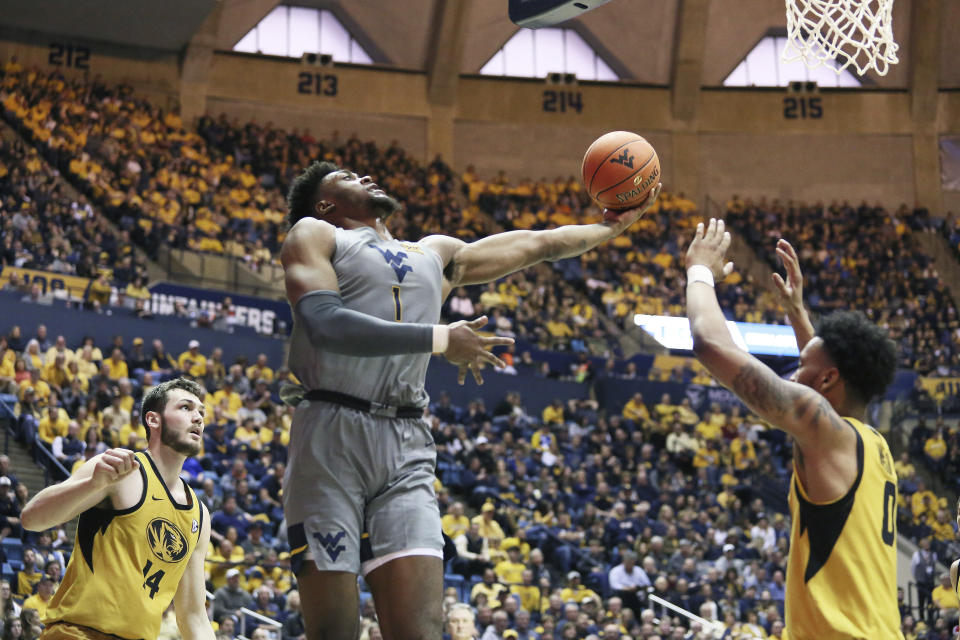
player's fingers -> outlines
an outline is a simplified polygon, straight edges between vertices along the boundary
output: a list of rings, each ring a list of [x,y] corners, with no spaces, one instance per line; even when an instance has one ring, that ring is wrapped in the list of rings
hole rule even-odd
[[[772,279],[774,284],[777,288],[783,295],[787,295],[786,284],[781,276],[777,273],[772,273]]]
[[[460,386],[464,385],[467,373],[468,367],[464,366],[458,367],[458,372],[457,381]]]
[[[483,378],[479,367],[472,367],[471,370],[473,374],[473,378],[478,386],[483,385]]]
[[[785,239],[781,239],[778,244],[782,244],[784,249],[794,260],[798,260],[796,252],[793,246]]]
[[[724,231],[722,237],[720,244],[720,249],[725,252],[729,247],[731,243],[732,238],[730,233]],[[722,220],[720,224],[722,228]]]
[[[481,339],[484,347],[486,348],[496,346],[505,346],[514,344],[515,340],[509,337],[496,336],[492,337],[485,337]]]
[[[797,283],[802,282],[802,276],[798,260],[796,259],[795,255],[791,255],[785,251],[778,250],[778,254],[783,262],[787,273],[788,279],[793,283]]]
[[[717,220],[714,218],[710,218],[705,237],[711,240],[716,231],[717,225]]]
[[[716,231],[717,235],[721,235],[721,236],[725,234],[725,221],[722,219],[717,219],[717,226]]]
[[[471,329],[476,330],[480,329],[486,326],[488,321],[486,314],[468,322],[467,324]]]
[[[724,277],[729,276],[734,270],[735,266],[732,261],[725,264],[723,268],[723,273]]]
[[[122,458],[111,450],[104,453],[101,459],[101,461],[112,468],[118,468],[122,466],[123,462]]]
[[[499,368],[505,368],[507,364],[499,358],[493,354],[489,352],[485,352],[481,360],[488,362],[493,366]]]
[[[659,183],[650,193],[646,199],[641,207],[644,211],[654,204],[660,193],[662,185],[663,184]]]
[[[114,479],[118,477],[118,473],[115,467],[102,459],[97,463],[96,468],[100,470],[102,474],[103,473],[107,475],[109,479]]]
[[[704,222],[699,222],[696,231],[695,235],[695,239],[703,238],[705,230]]]

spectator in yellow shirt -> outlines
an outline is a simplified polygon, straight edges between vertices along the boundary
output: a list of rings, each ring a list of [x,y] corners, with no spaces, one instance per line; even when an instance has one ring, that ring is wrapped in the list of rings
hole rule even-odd
[[[75,353],[66,347],[66,341],[63,335],[59,335],[56,339],[55,344],[48,349],[44,357],[45,358],[45,362],[50,363],[55,361],[57,354],[63,354],[66,363],[75,358]]]
[[[755,449],[753,443],[747,439],[742,426],[737,436],[731,443],[730,448],[733,457],[735,470],[743,470],[757,465],[757,459]]]
[[[121,349],[116,348],[111,352],[111,357],[103,362],[108,367],[108,377],[114,381],[129,377],[129,372],[128,367]]]
[[[52,359],[48,360],[48,364],[44,367],[42,378],[60,392],[64,387],[68,386],[70,378],[66,365],[66,360],[63,354],[58,353]]]
[[[524,569],[521,575],[521,584],[515,584],[510,587],[510,592],[518,596],[520,600],[520,609],[530,612],[535,612],[540,610],[541,591],[537,586],[533,584],[533,572],[529,569]]]
[[[511,545],[506,550],[508,557],[495,565],[494,571],[499,581],[507,585],[518,585],[522,583],[522,575],[525,569],[525,565],[521,561],[520,548],[516,545]]]
[[[464,513],[464,504],[458,501],[453,503],[447,513],[442,517],[441,522],[443,532],[453,540],[460,535],[464,534],[468,531],[470,524],[470,520]]]
[[[952,587],[949,573],[944,573],[941,578],[941,582],[933,589],[932,596],[933,601],[940,610],[941,616],[949,618],[955,617],[957,609],[960,609],[960,600],[957,595],[956,590]]]
[[[679,413],[679,419],[684,425],[693,426],[700,422],[700,419],[698,415],[693,409],[689,398],[683,398],[680,405],[677,407],[676,412]]]
[[[500,542],[504,539],[505,535],[503,530],[498,522],[493,518],[497,508],[490,502],[483,504],[480,515],[474,517],[471,522],[477,523],[480,529],[479,532],[482,537],[488,540],[491,548],[499,548]]]
[[[222,407],[224,414],[232,419],[236,419],[237,412],[243,405],[243,398],[234,389],[233,381],[228,378],[224,378],[223,388],[217,390],[212,397],[212,407],[221,406],[222,401],[226,400],[226,406]]]
[[[559,399],[553,399],[555,400],[542,411],[542,420],[545,425],[553,424],[558,425],[562,424],[564,420],[564,409],[562,401]]]
[[[107,278],[106,272],[101,271],[93,282],[90,283],[87,292],[87,299],[89,304],[96,308],[101,308],[105,307],[109,304],[112,292],[112,288]]]
[[[540,425],[531,437],[531,445],[533,449],[548,451],[555,438],[548,425],[545,423]]]
[[[501,604],[500,597],[501,593],[507,591],[507,587],[495,581],[495,575],[493,569],[486,569],[483,574],[482,582],[475,585],[472,589],[470,595],[470,600],[472,604],[476,604],[478,595],[482,594],[486,596],[488,606],[493,609],[500,608]]]
[[[266,354],[262,353],[257,356],[257,362],[246,369],[246,377],[252,381],[262,379],[269,383],[273,382],[274,378],[274,373],[272,369],[267,366],[267,358]]]
[[[944,542],[949,542],[955,539],[956,535],[956,530],[948,512],[943,508],[939,508],[935,520],[930,523],[935,539]]]
[[[939,473],[944,469],[946,462],[947,445],[943,436],[942,429],[938,429],[934,434],[927,439],[924,446],[924,453],[933,470]]]
[[[36,370],[31,370],[29,378],[20,383],[18,390],[18,398],[22,403],[28,390],[32,390],[34,396],[33,400],[40,406],[46,406],[50,399],[52,391],[50,387],[45,381],[40,378],[40,372]]]
[[[581,603],[584,598],[599,599],[599,597],[595,592],[581,584],[581,574],[577,571],[570,571],[567,575],[567,586],[561,590],[561,598],[563,602],[570,602]]]
[[[37,426],[39,436],[48,446],[52,446],[54,439],[59,436],[66,436],[68,431],[70,420],[66,411],[61,408],[54,406],[49,406]]]
[[[205,376],[207,369],[205,356],[199,352],[200,342],[194,339],[189,341],[188,346],[188,350],[180,354],[177,362],[180,369],[195,378],[201,378]],[[188,367],[188,360],[190,363]]]
[[[37,592],[24,600],[22,607],[24,609],[35,609],[39,614],[41,620],[44,618],[51,599],[52,599],[55,588],[54,580],[51,577],[44,575],[40,580],[37,586]]]
[[[917,489],[911,497],[911,510],[915,519],[919,518],[920,514],[925,512],[933,506],[937,504],[937,499],[935,494],[931,491],[927,490],[923,479],[917,479]]]
[[[899,459],[895,462],[894,466],[898,479],[902,481],[903,479],[911,477],[915,472],[915,466],[910,462],[909,452],[904,451]]]
[[[677,408],[677,405],[674,405],[668,393],[663,393],[660,402],[653,408],[657,419],[660,423],[662,427],[666,427],[673,419],[673,415]]]
[[[649,410],[644,402],[642,393],[636,392],[625,405],[622,411],[622,416],[626,419],[630,420],[642,428],[647,428],[651,423],[651,418]]]

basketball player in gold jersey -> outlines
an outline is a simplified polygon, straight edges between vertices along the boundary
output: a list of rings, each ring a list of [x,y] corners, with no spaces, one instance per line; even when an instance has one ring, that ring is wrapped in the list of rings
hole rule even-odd
[[[67,480],[40,491],[22,511],[23,527],[39,532],[79,516],[75,546],[61,584],[50,603],[44,621],[43,640],[103,640],[107,637],[132,640],[157,637],[163,613],[173,599],[178,626],[184,640],[213,640],[214,634],[205,609],[204,557],[210,534],[209,513],[190,487],[179,477],[185,458],[200,453],[204,423],[203,391],[197,383],[181,378],[158,384],[143,399],[141,418],[149,433],[148,450],[139,453],[113,448],[89,460]]]
[[[868,401],[882,393],[893,379],[896,363],[895,347],[883,332],[859,313],[841,312],[825,317],[816,335],[802,304],[802,277],[795,251],[781,239],[776,250],[787,267],[787,282],[775,275],[774,280],[783,298],[800,347],[799,368],[788,382],[734,344],[715,294],[714,281],[732,273],[733,263],[724,263],[731,236],[724,231],[724,222],[711,219],[707,227],[700,223],[687,253],[687,308],[695,354],[708,370],[764,420],[790,434],[794,442],[794,470],[789,497],[792,520],[785,603],[785,640],[902,639],[897,602],[896,524],[897,480],[886,440],[863,421]]]

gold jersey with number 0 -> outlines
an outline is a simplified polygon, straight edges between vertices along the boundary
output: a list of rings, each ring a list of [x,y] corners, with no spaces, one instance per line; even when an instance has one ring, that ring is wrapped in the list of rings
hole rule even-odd
[[[902,639],[897,598],[897,563],[896,530],[897,479],[887,442],[877,431],[857,420],[846,418],[856,433],[857,478],[847,494],[832,503],[819,504],[809,501],[794,472],[789,497],[792,525],[786,587],[784,640]]]
[[[59,621],[72,623],[131,640],[156,638],[159,631],[162,615],[174,596],[191,554],[196,546],[202,526],[202,507],[192,489],[183,482],[187,504],[180,504],[175,501],[148,453],[136,453],[144,488],[138,503],[131,508],[120,510],[94,507],[79,515],[75,546],[61,584],[52,599],[43,622],[47,625]]]

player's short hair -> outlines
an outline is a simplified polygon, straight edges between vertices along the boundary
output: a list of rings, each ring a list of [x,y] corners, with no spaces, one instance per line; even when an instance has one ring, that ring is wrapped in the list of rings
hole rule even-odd
[[[316,205],[319,200],[318,188],[324,177],[331,173],[342,170],[339,166],[331,162],[323,161],[316,161],[293,180],[287,195],[288,213],[287,220],[291,227],[302,218],[312,216],[315,210]]]
[[[144,427],[147,427],[145,419],[146,414],[151,411],[162,413],[168,401],[168,393],[175,389],[182,389],[202,400],[204,393],[203,388],[196,382],[186,378],[181,377],[158,384],[147,393],[142,402],[140,419]]]
[[[859,400],[865,403],[884,392],[894,379],[897,363],[896,346],[883,329],[869,321],[864,314],[858,311],[833,312],[821,321],[817,335],[822,339],[827,352],[835,364],[847,386]]]

